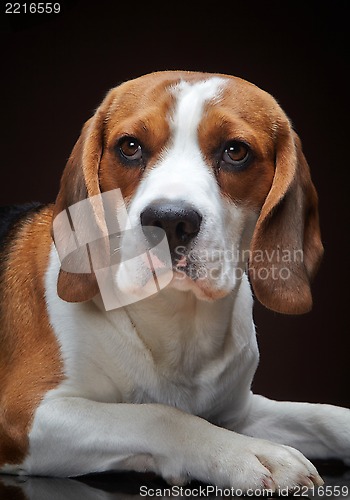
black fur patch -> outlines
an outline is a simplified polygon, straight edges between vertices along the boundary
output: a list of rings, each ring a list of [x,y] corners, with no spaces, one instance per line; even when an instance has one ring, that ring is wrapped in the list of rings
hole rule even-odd
[[[39,211],[44,205],[38,202],[34,202],[25,204],[6,206],[0,207],[0,251],[4,245],[7,238],[6,237],[14,226],[22,219],[27,217],[31,213],[35,213]]]

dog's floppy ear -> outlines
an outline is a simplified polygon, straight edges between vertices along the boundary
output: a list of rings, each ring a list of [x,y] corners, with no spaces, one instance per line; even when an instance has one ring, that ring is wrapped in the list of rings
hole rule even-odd
[[[317,193],[311,180],[309,168],[302,151],[299,138],[287,119],[278,125],[276,148],[275,172],[272,186],[263,206],[252,238],[249,267],[250,280],[256,297],[264,306],[277,312],[289,314],[301,314],[309,311],[312,306],[310,282],[316,272],[323,254],[323,249],[320,236]]]
[[[99,291],[91,260],[91,256],[87,246],[80,241],[81,247],[77,241],[77,233],[79,238],[79,229],[74,226],[79,225],[83,228],[80,233],[86,232],[86,228],[93,226],[92,230],[98,228],[99,235],[105,235],[102,204],[100,194],[98,170],[103,150],[103,143],[104,123],[108,101],[107,97],[93,117],[86,122],[70,156],[61,179],[60,190],[55,203],[53,216],[52,233],[61,261],[61,267],[58,278],[57,289],[59,297],[68,302],[81,302],[89,300],[95,296]],[[76,203],[86,200],[82,210],[77,210],[72,222],[72,206],[79,207]],[[74,247],[79,249],[70,254],[65,250]],[[85,217],[88,211],[89,221],[84,221],[81,217]],[[62,257],[67,257],[64,261]],[[84,239],[84,235],[80,239]]]

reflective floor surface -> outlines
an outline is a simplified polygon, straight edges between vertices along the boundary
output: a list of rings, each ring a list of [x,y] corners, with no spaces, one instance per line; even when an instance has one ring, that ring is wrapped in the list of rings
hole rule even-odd
[[[231,495],[228,489],[222,490],[199,483],[193,483],[182,488],[171,488],[159,478],[151,474],[123,473],[109,473],[107,474],[95,474],[73,479],[65,479],[34,477],[21,477],[0,475],[0,500],[7,500],[129,500],[134,500],[156,498],[227,498]],[[298,490],[292,496],[307,498],[327,498],[350,499],[350,468],[346,468],[342,463],[332,461],[315,463],[326,484],[316,491]],[[255,498],[268,497],[268,495],[257,494],[253,491],[246,497]],[[282,499],[288,496],[287,492],[281,491],[279,495]],[[279,496],[275,493],[273,497]],[[241,496],[239,491],[237,496]]]

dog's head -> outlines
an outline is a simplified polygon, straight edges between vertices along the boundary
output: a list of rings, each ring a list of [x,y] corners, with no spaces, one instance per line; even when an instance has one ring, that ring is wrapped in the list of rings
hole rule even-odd
[[[247,270],[256,296],[262,304],[275,311],[287,313],[307,312],[311,306],[310,280],[315,273],[322,255],[317,208],[317,197],[300,143],[286,115],[271,96],[248,82],[231,76],[184,72],[158,72],[129,81],[110,91],[94,115],[85,125],[64,171],[53,217],[80,201],[119,189],[126,204],[131,227],[163,229],[167,237],[173,268],[173,278],[168,286],[191,291],[200,299],[214,300],[227,294],[233,289],[241,272]],[[58,282],[58,294],[66,301],[82,301],[90,299],[98,293],[95,272],[71,273],[61,269]],[[97,226],[105,225],[103,209],[94,211]],[[154,232],[143,229],[143,236],[152,243]],[[121,265],[116,278],[121,282],[127,278]],[[142,269],[138,268],[136,274],[142,287]],[[145,262],[145,269],[150,270],[149,264]]]

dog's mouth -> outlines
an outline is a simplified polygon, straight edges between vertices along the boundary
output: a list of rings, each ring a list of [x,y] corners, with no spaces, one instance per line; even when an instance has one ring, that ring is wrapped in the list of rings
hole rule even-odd
[[[198,298],[204,300],[214,300],[227,294],[228,290],[226,285],[220,277],[221,270],[219,260],[211,258],[206,259],[206,251],[202,246],[197,247],[194,243],[190,246],[177,247],[171,251],[164,231],[160,231],[150,242],[150,236],[146,239],[131,233],[123,241],[121,246],[124,250],[121,255],[123,257],[120,262],[121,267],[117,274],[116,283],[117,288],[123,293],[129,294],[133,298],[150,296],[166,288],[170,288],[182,291],[191,291]],[[153,233],[156,228],[152,228]]]
[[[197,259],[192,260],[189,255],[183,254],[179,257],[173,257],[171,271],[162,260],[156,257],[151,259],[154,266],[152,270],[152,278],[158,280],[171,272],[173,277],[167,286],[180,291],[191,291],[198,299],[210,301],[219,299],[227,295],[228,290],[215,287],[215,282],[208,277],[208,263]]]
[[[198,272],[195,271],[195,265],[187,255],[183,254],[179,256],[175,253],[171,255],[171,264],[160,255],[156,252],[151,249],[148,255],[152,257],[144,261],[150,269],[154,275],[163,274],[171,271],[175,275],[178,277],[180,276],[184,279],[186,278],[195,282],[198,280]]]

